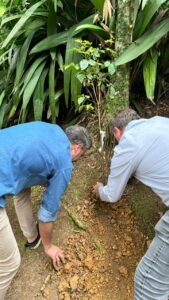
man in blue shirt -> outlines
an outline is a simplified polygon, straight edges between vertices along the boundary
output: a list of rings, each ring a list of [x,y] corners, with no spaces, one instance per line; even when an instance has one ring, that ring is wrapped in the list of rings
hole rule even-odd
[[[161,199],[168,208],[169,204],[169,118],[159,117],[158,116],[148,119],[141,119],[136,112],[130,109],[127,109],[117,114],[113,121],[113,134],[118,143],[114,150],[114,155],[111,162],[110,174],[106,186],[99,182],[94,187],[94,193],[103,201],[113,203],[119,200],[123,193],[128,181],[131,176],[135,177],[140,181],[151,188]],[[140,262],[136,270],[135,277],[135,300],[168,300],[169,292],[169,211],[167,211],[157,224],[155,228],[155,237],[145,255]]]
[[[66,135],[59,126],[42,122],[32,122],[15,126],[5,129],[0,130],[0,300],[4,299],[7,290],[12,279],[16,273],[20,264],[20,255],[5,209],[5,199],[6,195],[13,195],[15,207],[21,229],[27,240],[26,246],[30,248],[35,249],[40,243],[41,238],[45,253],[52,259],[54,267],[58,266],[62,262],[64,262],[64,256],[63,251],[51,243],[53,222],[56,220],[58,210],[60,206],[60,199],[64,192],[70,180],[72,172],[72,161],[77,160],[85,151],[91,147],[91,139],[86,129],[80,126],[73,126],[66,128]],[[33,185],[45,184],[46,188],[40,206],[38,213],[38,228],[33,218],[30,194],[30,189]]]

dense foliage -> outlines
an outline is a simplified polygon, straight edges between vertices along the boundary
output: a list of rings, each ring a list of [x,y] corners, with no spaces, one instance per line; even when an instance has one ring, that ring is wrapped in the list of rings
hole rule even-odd
[[[137,69],[137,74],[134,74],[137,76],[138,72],[143,71],[144,83],[146,94],[148,99],[153,100],[156,84],[157,72],[157,68],[159,73],[159,77],[163,75],[167,71],[169,67],[169,35],[166,34],[169,32],[169,4],[167,0],[134,0],[134,10],[133,23],[131,24],[131,28],[133,32],[133,36],[131,45],[127,48],[117,60],[116,63],[117,66],[122,64],[127,63],[139,57],[138,63],[135,64],[135,69]],[[159,81],[159,89],[162,87]],[[168,79],[168,90],[169,88],[169,77]]]
[[[72,62],[78,62],[81,58],[79,54],[72,51],[76,45],[75,38],[84,36],[86,38],[94,40],[98,38],[103,39],[109,36],[101,26],[93,24],[93,20],[96,9],[93,4],[95,1],[85,1],[74,3],[65,0],[59,1],[54,0],[52,1],[43,0],[39,1],[32,0],[28,2],[16,0],[14,1],[9,1],[8,8],[2,18],[1,23],[1,43],[0,62],[1,66],[0,73],[0,126],[5,125],[11,120],[15,119],[23,122],[28,119],[31,119],[34,113],[34,120],[50,119],[55,123],[61,107],[69,107],[70,103],[70,99],[76,105],[78,97],[81,91],[81,84],[76,76],[76,72],[68,70],[61,71],[62,65]],[[100,4],[105,2],[99,0]]]

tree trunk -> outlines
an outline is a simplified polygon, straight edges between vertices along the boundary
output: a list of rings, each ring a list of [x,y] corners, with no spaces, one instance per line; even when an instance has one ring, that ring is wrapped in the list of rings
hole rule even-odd
[[[132,11],[131,7],[132,3],[132,0],[116,0],[116,19],[115,42],[115,50],[118,57],[122,50],[128,46],[131,40],[131,31],[130,27],[131,21],[131,15]],[[113,114],[120,110],[129,106],[129,67],[128,65],[118,66],[115,76],[114,83],[114,87],[116,91],[116,94],[114,98],[110,104],[111,112]]]

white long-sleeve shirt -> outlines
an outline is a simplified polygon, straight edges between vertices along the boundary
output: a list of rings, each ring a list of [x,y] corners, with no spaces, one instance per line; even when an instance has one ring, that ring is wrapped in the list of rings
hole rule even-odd
[[[133,176],[143,183],[151,188],[161,199],[169,207],[169,118],[159,117],[152,117],[154,118],[135,120],[130,122],[125,129],[124,133],[119,143],[115,148],[113,157],[111,162],[110,175],[109,174],[107,185],[99,188],[99,195],[102,200],[108,202],[115,202],[119,200],[122,195],[130,177]]]

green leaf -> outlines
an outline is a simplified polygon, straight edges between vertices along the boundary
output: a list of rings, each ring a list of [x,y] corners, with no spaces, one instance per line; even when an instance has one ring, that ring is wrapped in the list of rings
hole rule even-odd
[[[37,120],[42,120],[42,115],[44,106],[45,92],[44,94],[45,86],[44,88],[45,81],[48,71],[48,69],[44,69],[41,75],[37,85],[35,89],[35,91],[33,97],[33,101],[34,115],[34,119]]]
[[[71,72],[71,98],[75,105],[76,108],[78,104],[77,105],[78,98],[81,93],[82,85],[78,78],[77,77],[77,69],[75,68],[73,68]],[[73,60],[75,64],[79,63],[80,59],[81,61],[82,56],[78,53],[74,52],[73,55]]]
[[[64,89],[62,89],[58,90],[55,94],[55,98],[56,108],[56,116],[60,115],[59,114],[59,101],[60,97],[64,94]]]
[[[66,68],[64,71],[64,88],[65,102],[67,108],[68,106],[69,94],[70,88],[71,72],[71,68]],[[73,50],[76,44],[74,39],[70,37],[67,42],[66,49],[65,60],[65,64],[68,65],[73,62]]]
[[[1,27],[3,27],[3,25],[16,19],[20,18],[21,16],[19,13],[18,15],[14,15],[9,17],[3,18],[2,17]]]
[[[43,57],[40,57],[34,61],[34,62],[28,70],[26,74],[25,73],[24,84],[22,90],[21,89],[20,94],[22,94],[28,84],[32,77],[35,71],[44,60],[45,60],[46,56],[41,56]]]
[[[57,12],[57,8],[58,0],[52,0],[54,7],[55,12]]]
[[[15,86],[18,85],[21,78],[23,74],[24,70],[25,63],[27,59],[28,50],[32,39],[34,34],[34,32],[33,32],[28,35],[30,36],[28,36],[20,50],[19,56],[17,62],[16,75],[15,82]]]
[[[114,74],[116,70],[115,65],[114,63],[110,63],[108,67],[108,71],[110,75],[113,75]]]
[[[49,12],[47,24],[47,35],[50,36],[56,33],[56,13],[54,7],[54,3],[50,1],[49,2]],[[50,49],[50,53],[52,60],[55,60],[56,55],[56,51],[54,47],[53,49]]]
[[[32,6],[27,10],[26,11],[25,13],[15,25],[13,29],[11,31],[5,40],[2,45],[2,48],[6,47],[11,40],[23,26],[25,23],[30,17],[39,6],[43,4],[46,0],[42,0],[38,2]]]
[[[63,58],[61,52],[57,52],[56,55],[56,59],[58,64],[60,68],[63,67]]]
[[[0,128],[2,128],[4,122],[4,118],[6,113],[7,105],[5,101],[0,108]]]
[[[1,107],[3,100],[5,96],[5,90],[3,90],[0,95],[0,107]]]
[[[151,100],[151,102],[154,98],[154,94],[156,81],[157,68],[157,64],[158,54],[156,49],[152,49],[150,53],[147,54],[145,61],[144,59],[143,68],[144,86],[145,86],[146,94],[147,98]]]
[[[141,38],[140,38],[134,42],[125,50],[124,51],[115,62],[115,64],[116,66],[124,64],[129,62],[133,60],[145,52],[149,49],[163,37],[169,30],[169,19],[165,19],[167,20],[164,20],[158,24],[144,34],[143,34]]]
[[[57,46],[63,44],[67,42],[68,37],[73,36],[84,30],[84,28],[82,28],[76,32],[74,32],[78,26],[88,22],[92,24],[93,19],[93,15],[87,18],[86,18],[80,22],[76,25],[74,25],[68,30],[70,31],[66,31],[58,33],[57,33],[46,38],[40,42],[31,50],[31,54],[43,51]],[[73,31],[73,35],[72,33]]]
[[[111,62],[109,61],[105,61],[104,64],[105,67],[109,67],[109,66]]]
[[[14,71],[16,67],[18,56],[19,52],[19,48],[15,48],[13,52],[13,55],[11,55],[11,59],[9,67],[7,76],[6,81],[6,87],[8,84],[12,74]]]
[[[87,69],[87,68],[89,64],[88,60],[84,59],[80,61],[80,66],[81,70],[83,70]]]
[[[81,83],[83,83],[83,82],[86,77],[84,74],[77,74],[77,76],[76,76]]]
[[[46,63],[47,62],[43,62],[36,70],[33,75],[26,87],[24,91],[23,96],[22,112],[22,122],[26,121],[25,120],[26,114],[26,109],[29,102],[34,91],[40,77]]]
[[[140,0],[134,0],[134,9],[133,22],[133,27],[134,27],[138,12],[138,11],[140,4]]]
[[[146,4],[143,10],[143,11],[140,12],[136,20],[135,26],[134,28],[134,32],[133,34],[134,40],[139,37],[140,37],[143,32],[144,32],[146,28],[149,24],[150,21],[154,15],[158,10],[160,6],[166,2],[168,0],[149,0]]]
[[[50,65],[49,74],[49,95],[50,109],[52,116],[52,123],[56,123],[56,112],[55,95],[55,61],[52,60]]]
[[[100,13],[102,16],[103,12],[103,8],[105,0],[90,0],[91,2]]]

